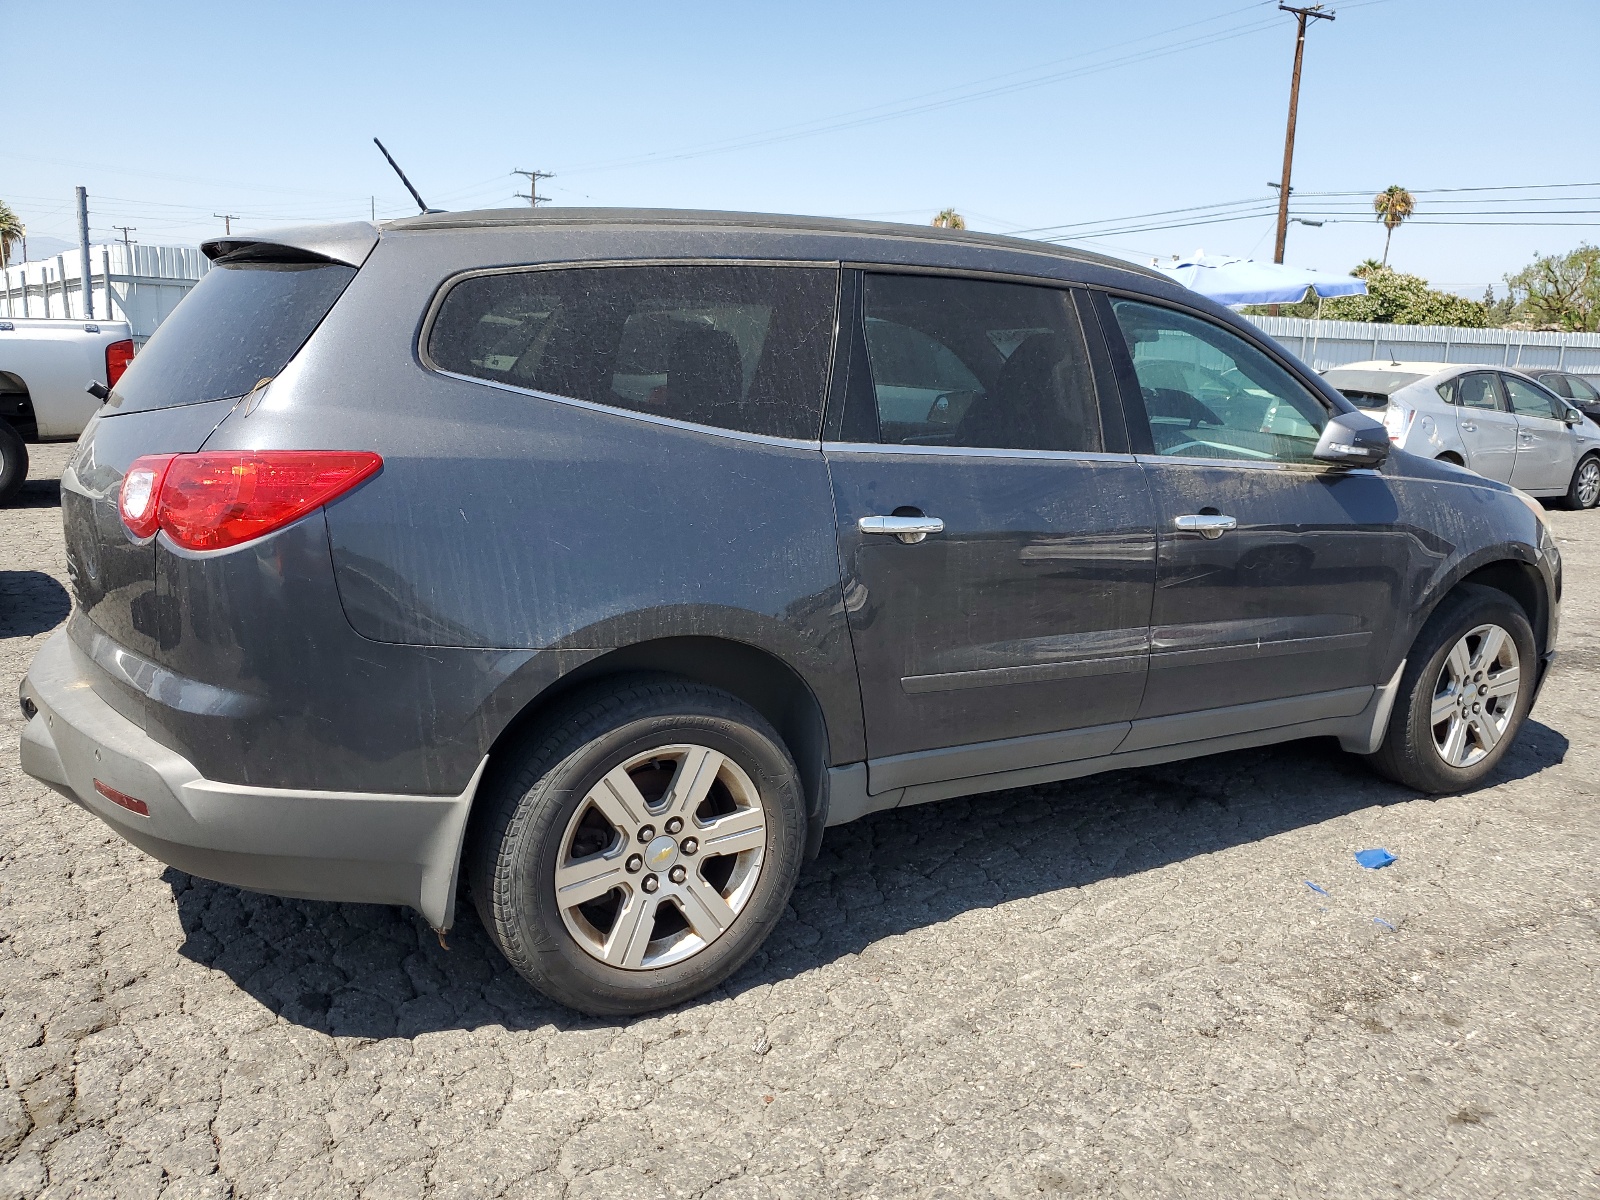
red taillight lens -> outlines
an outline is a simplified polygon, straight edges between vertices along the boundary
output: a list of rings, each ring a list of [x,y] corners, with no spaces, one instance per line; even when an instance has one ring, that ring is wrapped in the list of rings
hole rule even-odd
[[[382,457],[370,452],[326,451],[226,451],[136,459],[124,481],[121,507],[124,522],[136,537],[149,537],[158,527],[177,545],[192,550],[224,549],[264,536],[319,508],[376,473],[382,466]],[[145,509],[136,525],[130,502],[138,500],[144,484],[133,477],[141,469],[152,471],[153,526]]]
[[[105,362],[108,388],[114,388],[135,356],[135,348],[132,339],[126,339],[106,345],[105,353]]]
[[[142,456],[130,465],[121,485],[118,504],[120,515],[125,525],[135,538],[142,540],[154,536],[159,528],[159,501],[163,480],[174,455]]]

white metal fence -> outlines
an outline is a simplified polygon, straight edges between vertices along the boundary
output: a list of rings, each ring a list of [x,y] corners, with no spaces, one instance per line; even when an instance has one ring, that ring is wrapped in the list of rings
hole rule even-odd
[[[91,247],[90,293],[97,319],[130,321],[135,342],[142,345],[207,270],[210,263],[196,247],[111,243]],[[79,252],[75,250],[45,260],[14,264],[4,269],[4,314],[13,317],[48,317],[82,319],[85,314]]]
[[[1420,326],[1316,320],[1284,317],[1247,317],[1305,363],[1320,371],[1347,363],[1374,359],[1502,365],[1527,369],[1560,369],[1581,373],[1600,374],[1600,334],[1535,332],[1506,329],[1475,329],[1441,326]]]

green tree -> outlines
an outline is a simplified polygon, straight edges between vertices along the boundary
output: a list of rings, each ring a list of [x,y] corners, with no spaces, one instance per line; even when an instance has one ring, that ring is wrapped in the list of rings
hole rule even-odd
[[[1282,315],[1352,321],[1414,325],[1446,325],[1481,329],[1488,324],[1488,314],[1483,303],[1431,288],[1423,277],[1397,272],[1375,260],[1367,259],[1350,273],[1366,281],[1367,295],[1335,298],[1319,303],[1314,299],[1281,308]],[[1259,306],[1246,313],[1264,313],[1267,309]]]
[[[1600,332],[1600,247],[1583,244],[1566,254],[1541,256],[1520,272],[1505,277],[1518,321],[1535,327],[1567,331]]]
[[[1412,216],[1415,210],[1415,198],[1405,189],[1397,185],[1391,185],[1374,198],[1373,207],[1378,219],[1386,227],[1386,237],[1382,265],[1386,266],[1392,234],[1404,220]]]
[[[8,264],[11,260],[11,246],[24,236],[26,231],[25,225],[5,202],[0,201],[0,257]]]
[[[934,217],[930,224],[936,227],[954,229],[966,229],[966,221],[954,208],[945,208]]]

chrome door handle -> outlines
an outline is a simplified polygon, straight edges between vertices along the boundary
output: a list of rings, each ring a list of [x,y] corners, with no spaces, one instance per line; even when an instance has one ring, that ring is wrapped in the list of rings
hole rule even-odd
[[[944,532],[944,523],[940,518],[923,516],[874,516],[859,517],[858,528],[863,534],[883,534],[895,536],[903,543],[910,544],[921,542],[929,535]]]
[[[1459,425],[1460,430],[1464,432],[1476,432],[1478,427],[1475,423],[1468,423],[1464,422]]]
[[[1221,537],[1223,533],[1236,528],[1238,523],[1235,517],[1218,514],[1192,514],[1179,516],[1174,520],[1175,527],[1180,531],[1200,533],[1202,537],[1213,540]]]

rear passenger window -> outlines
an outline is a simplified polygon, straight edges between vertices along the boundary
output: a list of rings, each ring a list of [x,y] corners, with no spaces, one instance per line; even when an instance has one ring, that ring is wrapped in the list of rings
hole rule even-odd
[[[1494,377],[1487,373],[1475,373],[1462,376],[1455,385],[1458,402],[1463,407],[1498,411],[1501,407]]]
[[[833,330],[837,272],[823,268],[726,265],[569,268],[507,272],[467,278],[449,291],[430,330],[427,351],[438,368],[469,376],[659,416],[759,434],[811,440],[820,436],[824,383]]]
[[[918,275],[867,275],[865,283],[865,333],[881,442],[914,445],[1095,452],[1103,448],[1097,403],[1082,334],[1069,292],[1044,287]]]

